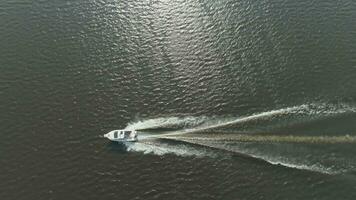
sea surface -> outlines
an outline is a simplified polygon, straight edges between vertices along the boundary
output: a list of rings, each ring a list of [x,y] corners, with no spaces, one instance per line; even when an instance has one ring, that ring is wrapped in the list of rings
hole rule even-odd
[[[217,200],[295,199],[348,200],[356,199],[356,1],[352,0],[123,0],[0,0],[0,200],[104,200],[121,199],[164,200],[168,199]],[[140,130],[140,142],[121,144],[108,141],[103,135],[112,130],[125,128]]]

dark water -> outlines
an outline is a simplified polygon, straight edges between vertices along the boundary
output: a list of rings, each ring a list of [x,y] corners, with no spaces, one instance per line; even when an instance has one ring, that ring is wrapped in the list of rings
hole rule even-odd
[[[214,0],[200,1],[169,0],[115,1],[104,0],[74,1],[55,0],[49,1],[1,0],[0,5],[0,199],[264,199],[356,199],[356,2],[351,0],[295,1],[268,0],[254,1]],[[111,130],[128,126],[145,129],[152,133],[165,131],[176,135],[159,136],[126,146],[109,142],[101,136]]]

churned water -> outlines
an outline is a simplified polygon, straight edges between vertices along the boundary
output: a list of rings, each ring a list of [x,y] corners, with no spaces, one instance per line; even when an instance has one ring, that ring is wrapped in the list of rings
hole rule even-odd
[[[199,1],[176,0],[93,0],[83,1],[51,0],[1,0],[0,5],[0,199],[146,199],[356,199],[356,2],[351,0],[296,1],[288,0],[263,0],[259,1],[241,0]],[[138,143],[124,144],[111,143],[101,136],[112,130],[126,127],[140,130],[141,139]]]

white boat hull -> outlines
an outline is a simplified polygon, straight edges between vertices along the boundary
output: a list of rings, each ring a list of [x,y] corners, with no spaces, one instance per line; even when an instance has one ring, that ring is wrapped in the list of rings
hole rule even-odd
[[[134,142],[138,141],[137,136],[137,132],[134,130],[113,130],[106,134],[104,134],[104,137],[112,141],[119,142]]]

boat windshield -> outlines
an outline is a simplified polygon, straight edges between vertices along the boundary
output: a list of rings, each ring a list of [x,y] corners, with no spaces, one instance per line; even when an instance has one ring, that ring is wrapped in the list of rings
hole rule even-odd
[[[124,131],[124,136],[125,138],[129,138],[132,131]]]
[[[114,138],[117,138],[118,136],[118,131],[115,131],[114,134]]]

